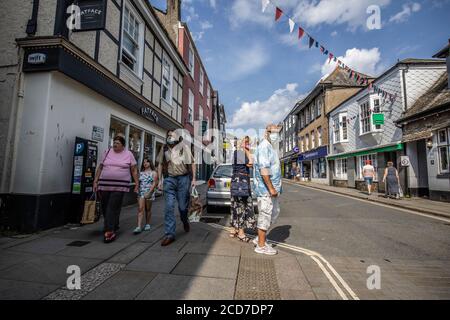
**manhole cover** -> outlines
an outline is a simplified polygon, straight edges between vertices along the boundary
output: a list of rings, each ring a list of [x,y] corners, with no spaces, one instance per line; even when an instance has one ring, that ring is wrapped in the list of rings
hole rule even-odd
[[[68,244],[67,245],[67,246],[78,247],[82,247],[90,243],[90,241],[75,241],[73,242],[72,242]]]

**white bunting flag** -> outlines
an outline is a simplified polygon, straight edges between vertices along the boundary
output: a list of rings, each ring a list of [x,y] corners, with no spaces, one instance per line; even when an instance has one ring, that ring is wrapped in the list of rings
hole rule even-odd
[[[291,19],[289,17],[290,32],[291,33],[292,33],[295,27],[295,22]]]
[[[269,6],[270,0],[262,0],[262,12],[264,13],[267,8],[268,4]]]

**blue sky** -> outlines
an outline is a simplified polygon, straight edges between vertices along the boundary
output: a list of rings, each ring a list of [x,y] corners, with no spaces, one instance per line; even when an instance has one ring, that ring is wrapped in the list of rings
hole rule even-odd
[[[264,13],[261,9],[261,0],[183,0],[182,19],[188,23],[208,74],[215,89],[219,91],[221,102],[225,105],[228,119],[228,128],[246,130],[263,128],[267,122],[280,122],[296,101],[311,90],[320,79],[333,69],[333,63],[329,65],[326,57],[317,49],[308,49],[306,36],[299,42],[295,34],[289,34],[288,16],[328,49],[356,71],[375,76],[380,74],[399,59],[410,58],[429,58],[446,44],[450,36],[450,0],[419,0],[415,1],[381,0],[273,0]],[[381,13],[381,30],[368,30],[366,22],[370,15],[366,11],[370,5],[378,5]],[[274,20],[275,9],[272,4],[277,5],[285,11],[285,15],[276,24]],[[165,9],[166,0],[150,0],[154,6]]]

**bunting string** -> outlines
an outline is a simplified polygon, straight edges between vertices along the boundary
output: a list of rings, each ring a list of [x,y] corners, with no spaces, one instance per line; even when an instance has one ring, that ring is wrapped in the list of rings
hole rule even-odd
[[[269,5],[275,6],[275,21],[279,22],[284,15],[288,20],[290,33],[293,33],[297,25],[298,28],[298,40],[301,41],[306,36],[308,39],[308,45],[310,50],[313,47],[319,48],[322,54],[328,57],[328,63],[334,62],[346,71],[348,72],[348,77],[356,83],[367,87],[369,91],[378,95],[385,101],[387,100],[393,103],[397,98],[397,92],[395,95],[383,89],[379,86],[375,85],[364,75],[355,71],[339,59],[322,44],[303,28],[299,25],[280,8],[274,4],[273,4],[271,0],[261,0],[262,4],[262,13],[266,12]]]

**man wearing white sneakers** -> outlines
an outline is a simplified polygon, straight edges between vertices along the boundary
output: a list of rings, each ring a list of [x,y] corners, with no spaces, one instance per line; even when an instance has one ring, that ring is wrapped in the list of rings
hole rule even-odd
[[[278,142],[280,128],[275,125],[268,125],[266,128],[265,137],[260,143],[255,152],[254,159],[254,190],[257,197],[258,207],[259,212],[257,225],[258,231],[258,237],[254,239],[255,248],[255,252],[260,254],[273,255],[278,254],[276,250],[266,243],[266,234],[270,227],[278,217],[280,210],[278,197],[281,192],[282,187],[281,176],[281,168],[279,159],[276,150],[273,146]]]

